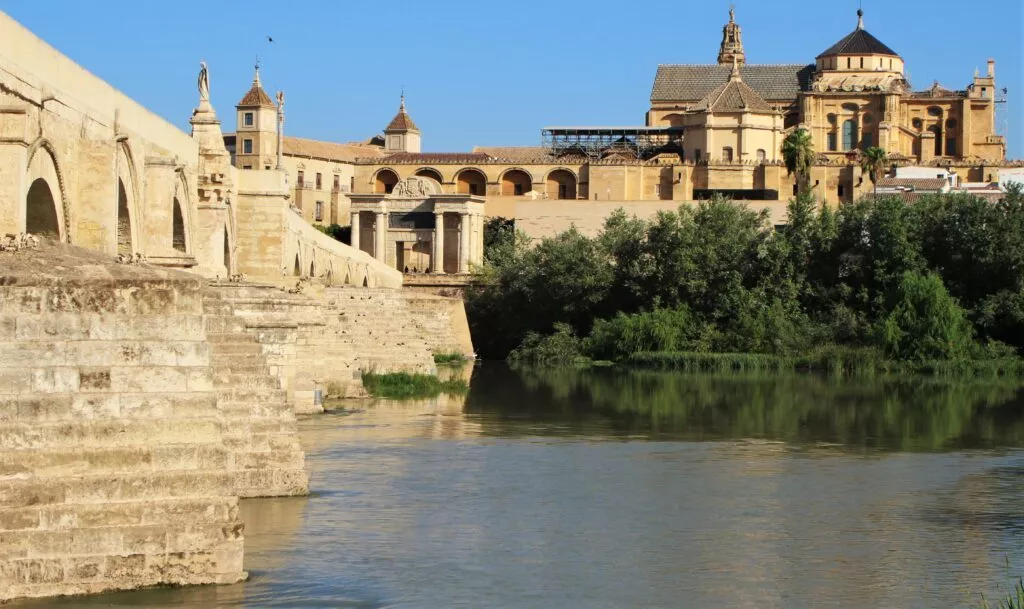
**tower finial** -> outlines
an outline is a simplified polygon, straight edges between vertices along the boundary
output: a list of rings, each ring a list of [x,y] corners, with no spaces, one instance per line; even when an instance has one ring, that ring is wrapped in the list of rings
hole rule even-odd
[[[404,85],[401,90],[400,101],[400,112],[406,112],[405,100],[404,89]]]
[[[735,4],[730,4],[729,16],[730,18],[730,23],[735,23]]]
[[[862,6],[862,1],[857,13],[858,17],[858,21],[857,30],[864,30],[864,18],[863,20],[864,12]]]
[[[254,86],[261,86],[260,75],[259,77],[260,64],[260,60],[257,54],[254,69],[254,78],[253,82]]]

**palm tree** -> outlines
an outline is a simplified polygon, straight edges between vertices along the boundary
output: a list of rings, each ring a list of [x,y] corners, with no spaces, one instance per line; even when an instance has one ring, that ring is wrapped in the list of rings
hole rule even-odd
[[[874,146],[866,149],[860,158],[860,165],[862,172],[868,173],[874,188],[874,197],[877,198],[877,182],[881,173],[884,172],[885,168],[888,163],[888,153],[882,148]]]
[[[795,174],[797,178],[798,192],[803,195],[808,189],[811,168],[814,160],[814,150],[811,135],[807,130],[800,128],[789,134],[783,142],[782,147],[783,158],[789,175]]]

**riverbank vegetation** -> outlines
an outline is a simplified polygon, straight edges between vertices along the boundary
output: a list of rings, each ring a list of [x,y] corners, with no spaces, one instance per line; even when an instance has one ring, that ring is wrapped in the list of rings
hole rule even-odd
[[[922,195],[912,205],[895,196],[820,208],[810,196],[800,194],[788,207],[788,225],[775,231],[767,214],[718,197],[641,221],[621,210],[609,216],[601,233],[592,239],[573,229],[535,243],[502,225],[490,235],[484,264],[465,294],[474,343],[483,357],[547,363],[604,360],[664,368],[692,368],[700,370],[806,368],[836,371],[919,372],[946,374],[1021,374],[1024,348],[1024,195],[1013,187],[998,204],[964,194]]]
[[[464,394],[468,392],[468,385],[465,380],[459,379],[443,380],[436,376],[430,375],[402,373],[381,374],[371,373],[363,373],[362,378],[364,387],[371,396],[390,399],[407,399],[430,398],[436,397],[443,393],[454,394]]]
[[[454,351],[449,352],[443,352],[433,353],[433,359],[435,364],[440,365],[453,366],[460,365],[470,360],[470,359],[460,352]]]

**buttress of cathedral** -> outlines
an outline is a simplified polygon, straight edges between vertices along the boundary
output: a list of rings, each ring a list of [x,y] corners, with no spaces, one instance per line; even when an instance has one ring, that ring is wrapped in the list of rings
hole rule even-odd
[[[237,105],[238,132],[224,136],[238,169],[266,169],[278,163],[288,172],[292,208],[313,224],[352,225],[358,247],[400,268],[461,273],[480,257],[480,215],[511,218],[533,235],[549,235],[571,226],[599,226],[609,210],[619,206],[643,215],[720,194],[770,209],[773,223],[784,224],[786,203],[796,191],[795,177],[786,172],[781,151],[784,139],[799,128],[810,132],[816,154],[810,182],[816,199],[828,205],[871,195],[874,186],[859,167],[859,152],[875,146],[885,149],[892,162],[878,188],[906,195],[961,186],[996,196],[999,182],[1018,169],[1005,160],[1006,142],[996,131],[997,92],[993,59],[961,89],[933,85],[914,89],[900,54],[866,30],[863,11],[857,11],[855,28],[809,63],[757,64],[755,50],[746,48],[735,10],[730,10],[714,63],[658,65],[643,124],[623,127],[543,127],[539,146],[478,146],[467,152],[424,152],[426,139],[409,112],[404,92],[394,114],[384,108],[378,119],[386,128],[361,142],[337,143],[282,135],[283,111],[264,90],[257,70],[252,86]],[[419,208],[409,202],[417,192],[431,195]],[[548,201],[576,201],[552,208]]]

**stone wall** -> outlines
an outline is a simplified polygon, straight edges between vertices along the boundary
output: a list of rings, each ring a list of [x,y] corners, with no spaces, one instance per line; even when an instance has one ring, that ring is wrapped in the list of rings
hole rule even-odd
[[[41,252],[0,253],[0,349],[5,354],[0,360],[0,599],[86,593],[164,584],[230,583],[242,580],[242,526],[237,517],[235,453],[227,447],[205,327],[201,278],[174,272],[114,264],[107,257],[83,250],[45,246]]]
[[[295,412],[308,413],[322,411],[313,396],[318,389],[323,395],[356,396],[362,394],[361,373],[366,371],[436,373],[433,354],[456,352],[472,356],[473,350],[462,299],[383,288],[331,287],[307,283],[302,293],[290,293],[272,285],[216,284],[210,288],[219,300],[230,304],[234,316],[235,332],[248,334],[260,347],[260,352],[271,374],[275,375]]]

